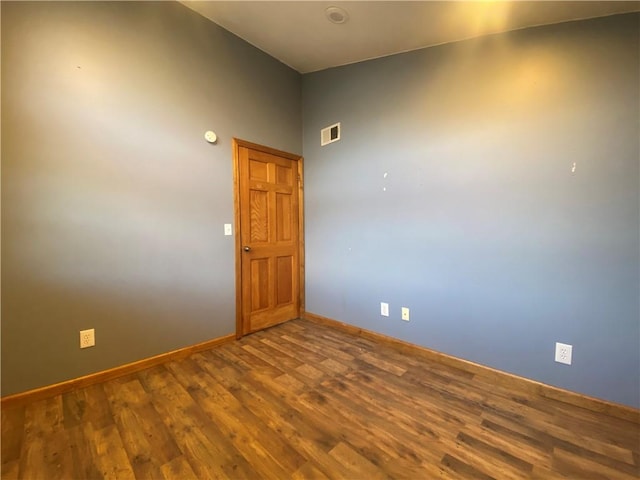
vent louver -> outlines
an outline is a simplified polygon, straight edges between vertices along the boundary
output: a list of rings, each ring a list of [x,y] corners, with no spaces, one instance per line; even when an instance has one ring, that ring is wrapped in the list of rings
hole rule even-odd
[[[321,130],[321,146],[324,146],[330,143],[340,140],[340,122],[335,124],[327,127]]]

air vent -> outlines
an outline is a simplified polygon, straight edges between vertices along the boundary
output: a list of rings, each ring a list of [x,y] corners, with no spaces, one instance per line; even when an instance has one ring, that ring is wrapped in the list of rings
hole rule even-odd
[[[340,122],[335,124],[327,127],[321,130],[321,146],[324,146],[330,143],[340,140]]]

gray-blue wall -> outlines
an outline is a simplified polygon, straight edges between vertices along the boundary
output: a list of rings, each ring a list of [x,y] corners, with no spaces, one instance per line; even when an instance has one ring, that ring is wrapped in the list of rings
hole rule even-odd
[[[639,16],[632,14],[537,28],[440,46],[310,74],[303,77],[303,111],[306,190],[306,304],[309,311],[536,380],[624,404],[640,407],[639,232]],[[335,122],[342,123],[342,140],[321,148],[319,129]],[[555,341],[574,345],[572,367],[554,363]],[[411,322],[400,321],[400,306],[411,307]],[[390,302],[391,317],[380,317],[380,301]]]
[[[2,395],[59,382],[235,332],[234,237],[223,235],[223,223],[233,223],[232,136],[301,154],[301,75],[176,2],[42,2],[1,3],[2,13]],[[96,329],[96,347],[80,351],[78,331],[89,328]],[[202,135],[211,128],[220,136],[217,145],[207,144]]]
[[[587,394],[636,406],[640,405],[639,270],[638,15],[628,15],[526,30],[422,50],[304,76],[304,140],[301,120],[300,75],[179,4],[171,2],[2,3],[2,395],[76,377],[234,332],[235,310],[233,237],[223,237],[222,223],[233,223],[230,138],[235,136],[292,152],[305,152],[306,171],[307,310],[497,368]],[[341,120],[343,140],[320,149],[319,128]],[[554,341],[574,344],[574,366],[566,367],[553,362]],[[78,329],[96,328],[97,347],[78,350]],[[219,134],[218,145],[209,145],[201,137],[210,128]],[[391,303],[391,318],[379,317],[379,301]],[[400,306],[411,307],[411,322],[400,321]]]

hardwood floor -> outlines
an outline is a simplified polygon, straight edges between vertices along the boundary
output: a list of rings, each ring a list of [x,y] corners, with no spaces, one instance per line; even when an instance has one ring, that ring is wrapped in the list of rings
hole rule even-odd
[[[638,479],[640,472],[640,425],[530,394],[513,392],[467,373],[400,352],[387,345],[303,320],[296,320],[187,358],[51,398],[2,410],[2,479],[175,478],[373,479],[384,478],[427,479]]]

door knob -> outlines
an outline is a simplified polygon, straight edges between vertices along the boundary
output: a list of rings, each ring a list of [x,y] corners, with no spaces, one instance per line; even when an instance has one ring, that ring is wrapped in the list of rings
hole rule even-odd
[[[244,246],[243,249],[246,252],[248,252],[252,249],[248,246]]]

